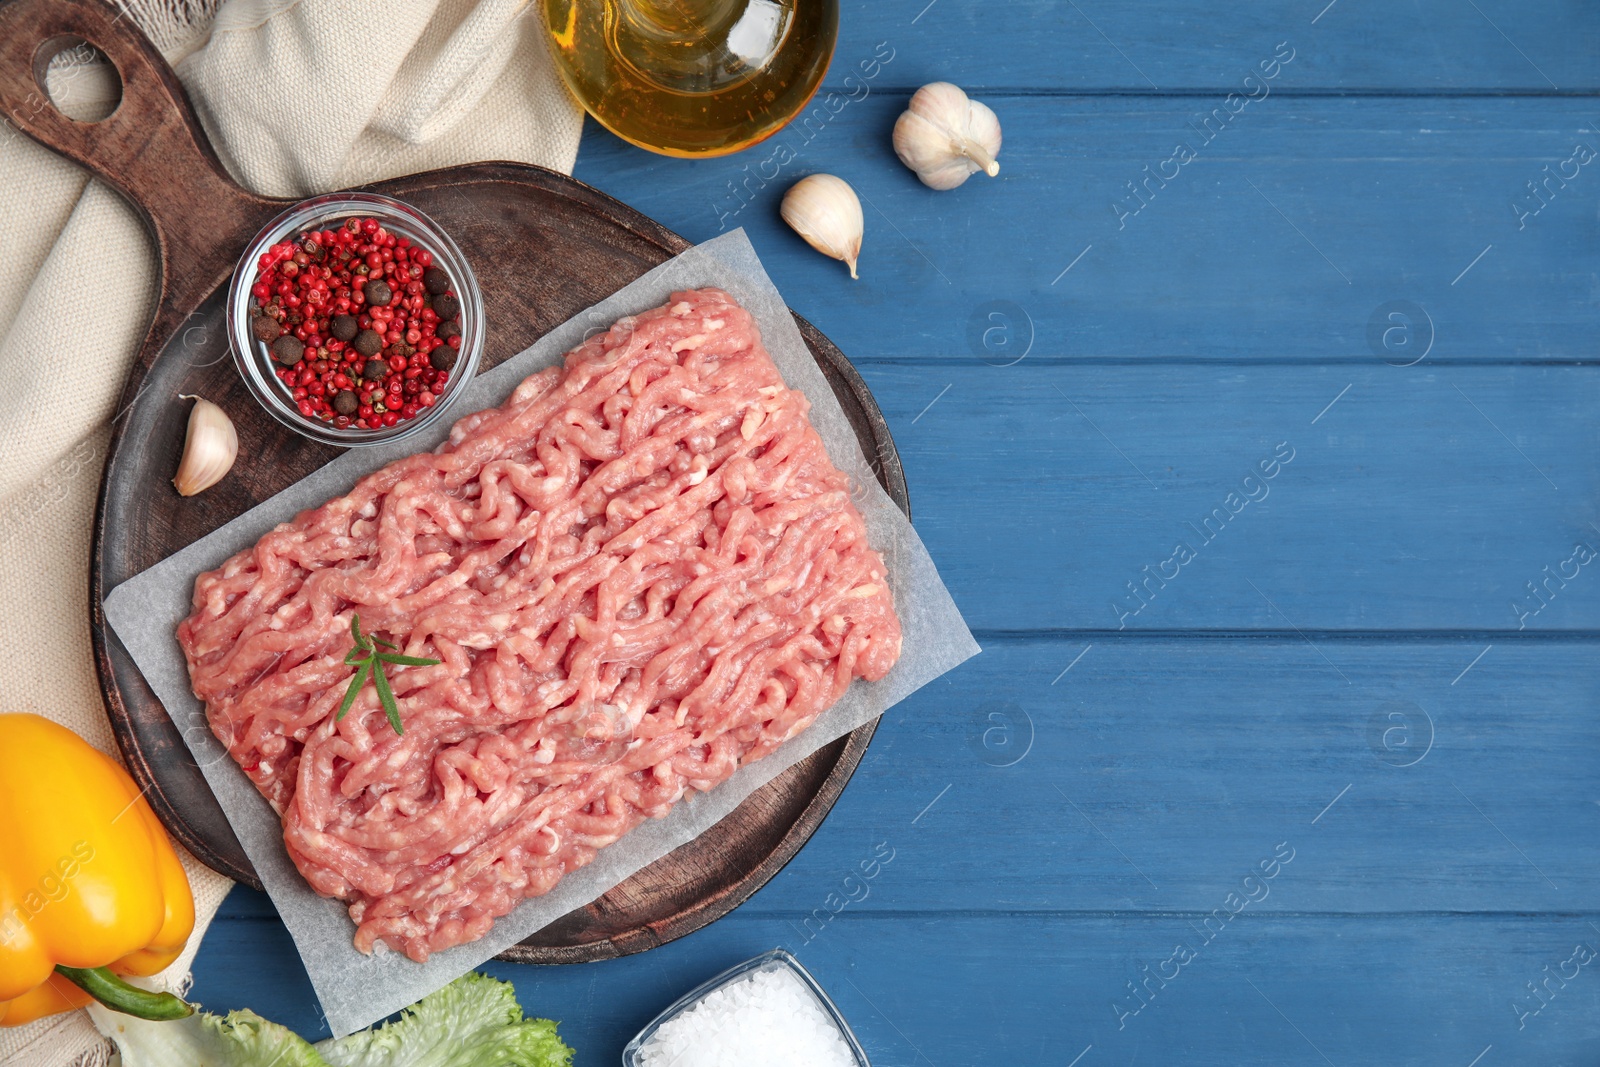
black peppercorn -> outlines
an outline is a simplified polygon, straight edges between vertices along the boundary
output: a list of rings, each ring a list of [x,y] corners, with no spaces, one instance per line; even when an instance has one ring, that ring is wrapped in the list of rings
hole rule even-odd
[[[331,318],[330,331],[333,336],[340,341],[347,343],[354,339],[358,331],[358,323],[355,316],[347,314],[336,314]]]
[[[272,344],[272,352],[275,359],[283,366],[294,366],[300,363],[304,355],[305,347],[304,343],[292,335],[285,334],[278,337]]]
[[[253,335],[258,341],[269,344],[281,335],[282,329],[276,320],[264,314],[257,314],[252,318],[251,327]]]
[[[369,381],[377,381],[386,377],[390,369],[387,363],[380,359],[368,359],[363,368],[362,377]]]
[[[457,323],[451,321],[440,323],[436,330],[436,336],[442,340],[448,340],[450,337],[459,335],[461,331]]]
[[[422,277],[425,288],[432,295],[442,294],[451,288],[449,276],[441,269],[437,267],[429,267],[424,272]]]
[[[333,407],[338,414],[349,416],[354,414],[358,411],[359,403],[356,393],[350,390],[340,390],[336,395],[333,401]]]
[[[365,287],[364,293],[367,306],[383,307],[389,304],[393,296],[393,291],[389,284],[380,278],[370,281]]]
[[[375,330],[367,329],[359,332],[354,338],[353,345],[357,353],[363,356],[374,356],[381,350],[383,342],[381,337]]]
[[[448,345],[440,345],[432,350],[429,356],[430,363],[435,370],[449,372],[454,366],[457,360],[457,352]]]
[[[450,321],[456,318],[460,310],[460,301],[453,295],[446,293],[433,296],[431,303],[432,308],[441,321]]]

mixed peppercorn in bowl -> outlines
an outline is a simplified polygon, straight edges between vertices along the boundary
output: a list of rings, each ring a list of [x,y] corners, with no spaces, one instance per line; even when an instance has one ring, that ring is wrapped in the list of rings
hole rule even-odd
[[[278,421],[315,440],[347,446],[386,442],[408,437],[438,420],[475,374],[484,344],[483,303],[475,278],[459,248],[431,219],[407,204],[376,193],[343,193],[311,198],[281,214],[259,233],[238,263],[228,297],[229,333],[235,361],[252,394]]]

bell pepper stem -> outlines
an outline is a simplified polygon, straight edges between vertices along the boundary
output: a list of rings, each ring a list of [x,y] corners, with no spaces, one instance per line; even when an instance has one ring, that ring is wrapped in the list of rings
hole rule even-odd
[[[82,989],[107,1008],[142,1019],[161,1021],[181,1019],[194,1013],[194,1007],[172,993],[147,991],[124,981],[106,968],[81,969],[58,965],[55,971]]]

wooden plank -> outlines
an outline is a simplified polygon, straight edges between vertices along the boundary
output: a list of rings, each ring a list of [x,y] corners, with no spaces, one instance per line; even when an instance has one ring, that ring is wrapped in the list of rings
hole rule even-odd
[[[1573,555],[1578,541],[1600,551],[1596,423],[1600,378],[1593,368],[1545,366],[1152,366],[1046,363],[1030,359],[1018,365],[868,366],[865,374],[890,423],[912,485],[916,526],[971,625],[984,630],[1137,629],[1550,631],[1600,629],[1600,584]],[[1263,461],[1276,476],[1260,478]]]
[[[1570,957],[1576,943],[1600,944],[1600,938],[1583,918],[1422,918],[1245,920],[1204,946],[1186,918],[960,917],[900,923],[853,922],[836,942],[803,955],[833,992],[879,1064],[1067,1064],[1081,1054],[1078,1067],[1142,1062],[1229,1065],[1248,1063],[1466,1065],[1487,1046],[1496,1045],[1504,1063],[1556,1063],[1592,1049],[1592,1013],[1600,1004],[1600,983],[1583,971],[1519,1032],[1509,1004],[1525,983]],[[1199,954],[1119,1031],[1115,1005],[1136,1003],[1125,983],[1143,981],[1142,965],[1155,971],[1186,938]]]
[[[897,56],[879,80],[900,87],[941,79],[972,87],[1025,87],[1029,90],[1156,92],[1233,89],[1286,39],[1296,49],[1293,88],[1347,91],[1580,91],[1597,86],[1594,57],[1600,49],[1600,10],[1583,3],[1528,5],[1509,0],[1477,0],[1476,6],[1438,0],[1374,5],[1353,0],[1303,0],[1289,5],[1262,0],[1203,7],[1181,0],[1152,0],[1132,6],[1108,0],[1032,0],[1003,4],[978,4],[952,0],[858,0],[842,5],[840,42],[828,80],[842,89],[844,75],[881,40],[891,42]]]
[[[1600,813],[1596,805],[1600,647],[1591,641],[1479,641],[1306,641],[1293,634],[1273,640],[1054,639],[990,640],[982,656],[890,712],[850,787],[815,839],[746,910],[807,915],[830,893],[864,895],[849,911],[1209,911],[1280,841],[1298,850],[1292,892],[1274,893],[1257,906],[1263,911],[1373,912],[1574,911],[1592,907],[1600,888]],[[895,857],[865,892],[845,879],[884,842]]]
[[[1201,120],[1222,100],[1022,97],[996,102],[1006,131],[1002,173],[941,194],[922,187],[891,153],[888,132],[905,99],[880,93],[845,108],[809,142],[793,127],[762,148],[727,159],[689,163],[656,157],[592,131],[584,140],[576,173],[695,241],[744,225],[782,292],[853,358],[1006,362],[1025,350],[1030,358],[1405,363],[1425,349],[1428,360],[1587,360],[1597,353],[1592,317],[1600,292],[1595,203],[1600,161],[1571,162],[1576,144],[1600,154],[1600,110],[1592,99],[1508,98],[1263,99],[1203,137]],[[793,179],[812,171],[837,172],[863,195],[867,229],[859,281],[808,248],[777,219],[777,201]],[[1401,301],[1412,304],[1413,334],[1390,333],[1391,349],[1380,344]],[[1188,164],[1167,163],[1180,143],[1198,153]],[[1527,186],[1548,180],[1538,200]]]
[[[1464,1067],[1491,1046],[1482,1063],[1588,1063],[1600,993],[1595,966],[1563,967],[1579,943],[1600,951],[1594,913],[1557,916],[1340,916],[1255,914],[1247,910],[1205,940],[1196,916],[1131,914],[1086,915],[930,914],[900,917],[844,912],[828,935],[801,946],[789,920],[738,912],[689,938],[644,955],[575,967],[537,969],[491,962],[484,970],[516,984],[525,1011],[559,1020],[578,1067],[615,1064],[626,1041],[677,996],[726,967],[779,944],[791,947],[835,999],[876,1066],[1011,1064],[1092,1065],[1177,1062],[1228,1067],[1244,1063],[1373,1063]],[[236,889],[197,960],[194,995],[212,1011],[249,1006],[312,1037],[327,1034],[280,923],[239,898],[256,894]],[[1127,983],[1145,981],[1144,968],[1175,975],[1133,1016]],[[1557,972],[1544,1003],[1525,985]],[[1195,956],[1181,968],[1163,966],[1182,942]],[[1285,895],[1299,890],[1293,863],[1277,878]],[[254,961],[248,969],[220,964],[229,957]]]

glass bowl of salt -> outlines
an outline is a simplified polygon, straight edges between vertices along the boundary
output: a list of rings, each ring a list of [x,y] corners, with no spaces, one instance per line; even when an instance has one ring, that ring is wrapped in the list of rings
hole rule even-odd
[[[774,949],[725,971],[689,992],[662,1012],[627,1045],[622,1056],[624,1067],[871,1067],[866,1054],[835,1005],[812,976],[793,955],[782,949]]]

